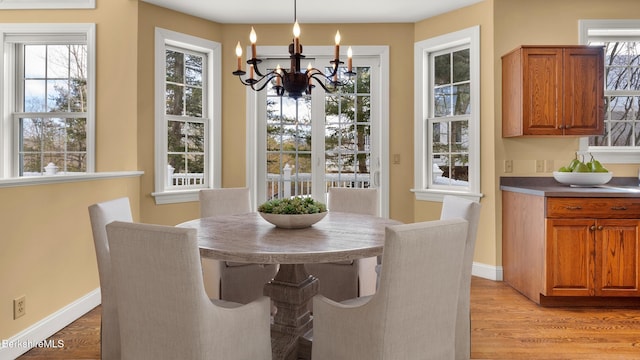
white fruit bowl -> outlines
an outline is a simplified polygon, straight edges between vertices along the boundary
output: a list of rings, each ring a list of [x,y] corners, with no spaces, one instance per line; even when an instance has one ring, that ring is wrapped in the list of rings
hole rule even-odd
[[[601,185],[605,184],[611,180],[613,173],[611,172],[557,172],[557,171],[553,173],[555,180],[561,183],[576,186],[594,186]]]

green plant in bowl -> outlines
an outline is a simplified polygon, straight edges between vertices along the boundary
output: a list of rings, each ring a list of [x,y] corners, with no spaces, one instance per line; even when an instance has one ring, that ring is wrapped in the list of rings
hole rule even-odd
[[[314,224],[323,219],[327,212],[326,206],[322,203],[316,201],[309,197],[291,197],[293,198],[275,199],[271,200],[264,203],[258,207],[258,212],[263,219],[279,228],[294,229],[306,228]]]
[[[263,213],[280,214],[310,214],[326,212],[326,205],[317,201],[310,197],[301,197],[297,196],[295,197],[269,200],[258,207],[258,211]]]

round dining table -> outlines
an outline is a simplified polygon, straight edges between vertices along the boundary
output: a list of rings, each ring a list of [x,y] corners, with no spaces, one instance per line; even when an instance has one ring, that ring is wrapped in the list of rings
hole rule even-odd
[[[310,227],[299,229],[290,229],[278,228],[265,220],[256,212],[246,214],[218,216],[197,219],[180,224],[177,226],[197,229],[198,242],[201,256],[215,260],[265,264],[279,264],[279,270],[274,279],[265,285],[264,294],[270,297],[277,310],[272,323],[272,345],[273,359],[310,359],[311,345],[309,339],[312,326],[312,317],[308,309],[308,303],[318,291],[318,280],[307,273],[304,264],[309,263],[322,263],[353,260],[381,255],[383,250],[386,226],[401,224],[394,220],[369,215],[335,212],[330,212],[321,220]]]

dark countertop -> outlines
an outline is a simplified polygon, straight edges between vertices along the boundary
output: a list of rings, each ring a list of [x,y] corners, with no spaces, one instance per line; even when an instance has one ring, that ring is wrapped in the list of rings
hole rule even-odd
[[[637,177],[614,177],[608,184],[591,187],[575,187],[559,183],[552,177],[500,177],[500,189],[504,191],[516,192],[539,196],[552,197],[636,197],[640,198],[640,188]]]

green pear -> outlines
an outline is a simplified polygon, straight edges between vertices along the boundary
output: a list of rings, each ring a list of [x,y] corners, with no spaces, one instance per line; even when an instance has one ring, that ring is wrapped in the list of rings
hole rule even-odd
[[[585,163],[581,162],[573,169],[573,172],[591,172],[591,171],[587,165]]]

